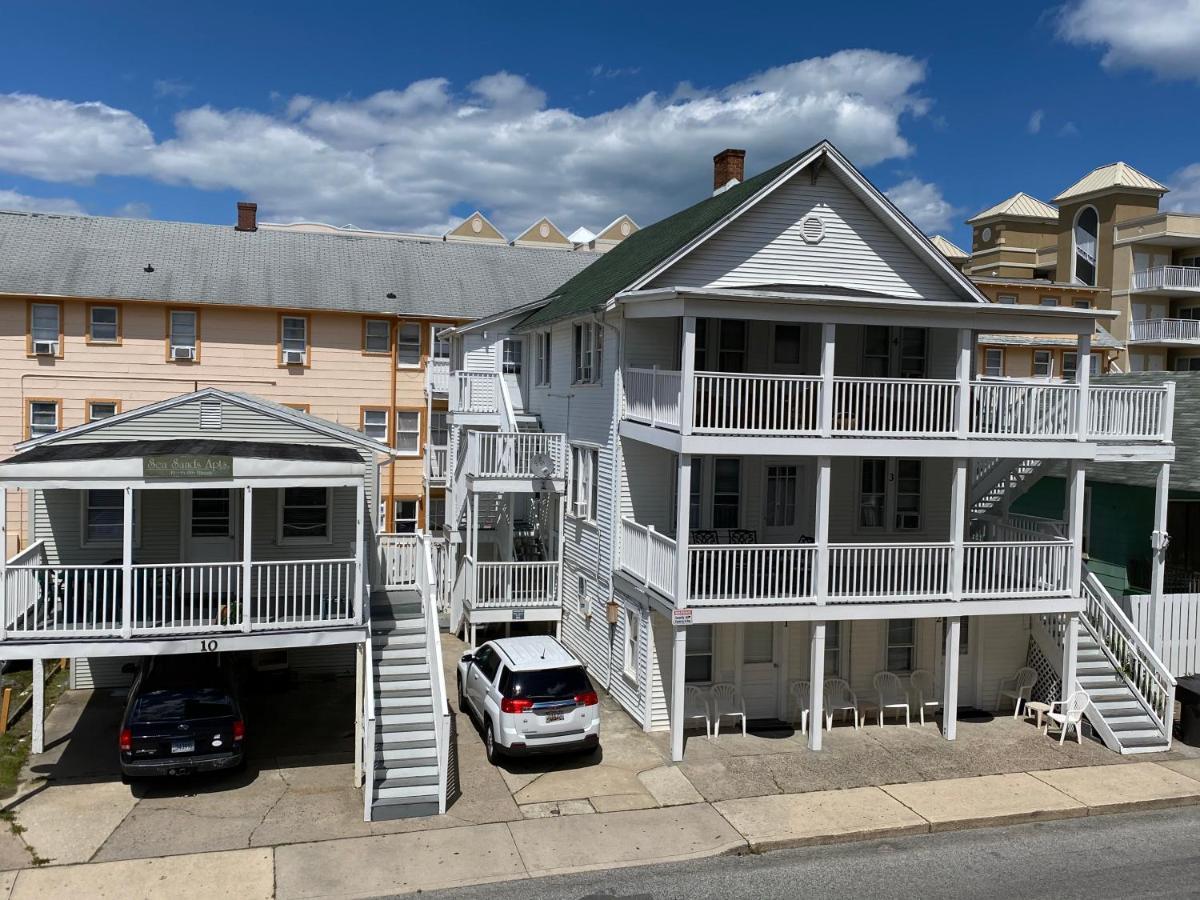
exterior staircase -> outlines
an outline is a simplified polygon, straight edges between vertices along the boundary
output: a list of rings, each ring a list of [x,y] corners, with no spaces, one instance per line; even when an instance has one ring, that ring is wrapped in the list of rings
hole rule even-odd
[[[1003,501],[1009,506],[1030,488],[1042,475],[1043,461],[1036,459],[1013,459],[979,459],[972,472],[972,481],[969,499],[969,506],[973,514],[980,515],[993,512]]]

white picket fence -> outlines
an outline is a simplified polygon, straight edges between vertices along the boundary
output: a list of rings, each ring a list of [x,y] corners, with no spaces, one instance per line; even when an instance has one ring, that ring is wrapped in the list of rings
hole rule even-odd
[[[1164,594],[1161,599],[1159,621],[1151,634],[1150,625],[1150,595],[1128,596],[1131,617],[1138,630],[1158,652],[1158,656],[1173,675],[1177,677],[1200,674],[1200,593]]]

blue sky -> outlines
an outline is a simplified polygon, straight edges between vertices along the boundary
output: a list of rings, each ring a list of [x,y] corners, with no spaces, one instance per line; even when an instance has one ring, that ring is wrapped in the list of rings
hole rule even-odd
[[[511,237],[544,213],[568,232],[583,224],[596,229],[625,211],[644,224],[700,198],[710,189],[711,155],[724,146],[745,146],[753,173],[827,136],[924,227],[966,241],[962,218],[1021,189],[1046,200],[1096,165],[1122,158],[1176,189],[1166,202],[1200,209],[1200,127],[1195,116],[1200,60],[1200,0],[1141,0],[1136,18],[1122,0],[1071,0],[1063,7],[1011,0],[1000,23],[994,3],[684,4],[384,4],[340,3],[10,3],[5,10],[6,50],[0,65],[0,206],[230,223],[237,198],[258,200],[261,217],[435,232],[479,206]]]

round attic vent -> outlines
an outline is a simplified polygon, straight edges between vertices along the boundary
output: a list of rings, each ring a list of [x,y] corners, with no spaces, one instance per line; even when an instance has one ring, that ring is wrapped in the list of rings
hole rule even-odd
[[[473,232],[478,234],[482,231],[483,225],[482,220],[478,217],[472,218],[471,227]]]
[[[548,224],[543,222],[539,228],[539,235],[543,238],[549,237],[550,233],[550,229]]]
[[[629,221],[622,221],[620,227],[620,231],[623,236],[627,237],[631,232],[631,227]]]
[[[818,216],[814,214],[809,214],[802,219],[801,224],[801,235],[804,241],[809,244],[817,244],[822,240],[825,234],[825,230],[823,220]]]

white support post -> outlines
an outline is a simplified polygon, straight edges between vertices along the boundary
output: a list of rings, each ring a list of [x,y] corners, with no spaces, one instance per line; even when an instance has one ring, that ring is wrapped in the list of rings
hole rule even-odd
[[[1070,613],[1067,619],[1064,641],[1062,673],[1062,692],[1061,699],[1067,700],[1073,691],[1076,680],[1078,648],[1079,622],[1079,617],[1077,613]]]
[[[695,390],[694,380],[695,358],[696,316],[684,316],[683,320],[680,373],[681,371],[679,411],[681,435],[688,435],[692,433],[694,421],[693,407]]]
[[[0,485],[0,549],[0,591],[0,641],[5,640],[8,618],[7,575],[6,571],[8,546],[7,541],[7,489]]]
[[[962,598],[964,582],[965,552],[964,548],[966,525],[967,463],[966,458],[954,458],[951,488],[950,537],[952,543],[951,582],[951,599],[959,602]]]
[[[820,751],[822,746],[822,735],[824,724],[823,696],[826,625],[825,621],[813,621],[811,625],[810,638],[810,685],[808,747],[814,751]]]
[[[31,753],[40,754],[44,752],[44,726],[45,704],[44,697],[45,675],[43,659],[37,658],[32,661],[32,732]]]
[[[959,674],[959,646],[961,638],[961,619],[957,615],[945,618],[943,696],[943,735],[946,740],[956,740],[956,735]]]
[[[1081,461],[1072,459],[1069,468],[1068,499],[1068,519],[1071,542],[1071,568],[1068,574],[1072,597],[1080,598],[1083,558],[1083,542],[1085,495],[1085,470]]]
[[[1077,359],[1076,382],[1079,388],[1078,401],[1078,441],[1087,441],[1090,428],[1089,397],[1091,333],[1078,336],[1077,349]]]
[[[354,785],[360,785],[364,782],[363,761],[364,728],[363,713],[365,687],[365,653],[370,651],[370,644],[366,642],[355,643],[356,676],[355,681],[355,756]]]
[[[690,599],[689,582],[689,571],[690,549],[689,540],[691,525],[690,520],[691,458],[690,454],[679,454],[677,466],[676,514],[676,565],[674,598],[676,608],[687,607]]]
[[[675,625],[672,652],[671,740],[671,757],[673,762],[682,762],[684,755],[684,720],[686,677],[686,653],[687,627],[683,625]]]
[[[1151,592],[1146,636],[1152,648],[1161,655],[1164,636],[1162,630],[1162,601],[1164,586],[1166,555],[1169,539],[1167,531],[1170,475],[1170,463],[1161,463],[1156,479],[1155,494],[1154,527],[1151,536],[1152,555],[1151,582]]]
[[[815,585],[815,597],[817,605],[824,605],[827,601],[830,589],[830,561],[829,532],[831,497],[831,456],[820,456],[818,460],[815,506],[815,531],[814,538],[816,550]]]
[[[822,326],[822,344],[820,364],[820,373],[821,379],[819,424],[821,436],[828,437],[832,434],[834,414],[834,405],[836,345],[836,323],[826,321]]]
[[[973,371],[973,332],[967,328],[959,328],[958,333],[958,352],[956,365],[957,399],[955,417],[956,429],[959,439],[969,438],[971,399],[970,393]]]
[[[134,495],[132,487],[126,486],[123,490],[122,566],[122,637],[127,639],[132,637],[133,625],[133,582],[132,559],[134,531],[133,527],[134,509]]]
[[[365,585],[364,559],[365,555],[365,484],[361,482],[356,487],[356,512],[355,519],[356,525],[354,595],[353,617],[355,622],[363,622],[363,605]]]
[[[241,569],[242,587],[241,614],[242,620],[241,629],[245,634],[251,631],[252,618],[251,614],[252,596],[252,541],[253,489],[249,484],[243,487],[242,504],[242,560]]]

